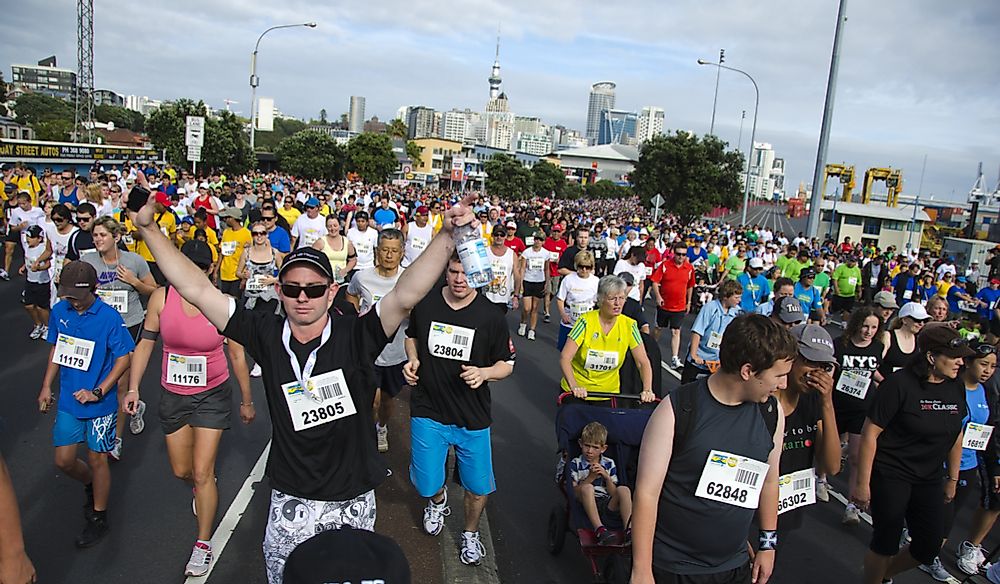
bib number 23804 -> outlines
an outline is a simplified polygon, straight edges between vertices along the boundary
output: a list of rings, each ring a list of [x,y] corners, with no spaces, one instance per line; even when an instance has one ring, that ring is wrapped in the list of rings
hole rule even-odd
[[[442,358],[466,362],[470,359],[472,345],[476,330],[468,328],[432,321],[430,328],[428,340],[428,346],[432,356]]]
[[[282,384],[282,391],[289,409],[295,431],[300,431],[326,424],[335,420],[356,414],[356,408],[342,370],[338,370],[314,376],[308,379],[304,387],[298,381]]]
[[[722,451],[712,450],[707,458],[695,494],[699,497],[749,509],[757,509],[763,483],[769,467],[767,463]]]

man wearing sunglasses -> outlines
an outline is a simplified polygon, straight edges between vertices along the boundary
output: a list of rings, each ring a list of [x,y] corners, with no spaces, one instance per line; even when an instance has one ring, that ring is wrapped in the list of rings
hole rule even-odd
[[[169,282],[223,333],[244,345],[260,366],[272,424],[272,444],[267,467],[272,487],[270,512],[264,540],[265,563],[270,584],[280,583],[285,560],[293,548],[319,531],[347,526],[373,531],[376,517],[374,489],[386,478],[387,470],[377,452],[373,415],[374,387],[369,383],[370,367],[412,309],[435,285],[455,248],[451,235],[454,225],[472,222],[473,194],[445,213],[442,235],[435,237],[421,256],[400,277],[395,288],[362,315],[346,315],[333,320],[328,313],[338,289],[328,257],[314,248],[299,248],[286,257],[279,273],[277,292],[287,317],[247,310],[213,287],[202,271],[184,257],[155,227],[151,202],[133,217]],[[305,520],[284,521],[287,512]]]

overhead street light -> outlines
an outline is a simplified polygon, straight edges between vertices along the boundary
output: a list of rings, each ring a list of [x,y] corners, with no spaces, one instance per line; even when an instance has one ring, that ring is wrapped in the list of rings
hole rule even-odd
[[[257,86],[259,85],[259,78],[256,74],[256,67],[258,51],[260,43],[264,36],[269,32],[279,29],[301,27],[315,28],[318,24],[314,22],[306,22],[308,23],[291,24],[274,26],[265,30],[258,38],[253,52],[251,58],[251,72],[250,76],[251,98],[250,120],[251,124],[250,139],[250,145],[252,153],[254,149],[257,108],[255,96]]]
[[[746,175],[744,189],[742,215],[741,223],[745,225],[747,218],[747,211],[749,192],[750,164],[754,146],[757,117],[759,102],[759,90],[756,81],[745,71],[718,63],[710,62],[699,58],[696,62],[700,65],[708,65],[717,67],[742,74],[750,80],[753,85],[755,92],[755,103],[750,145],[747,161]]]

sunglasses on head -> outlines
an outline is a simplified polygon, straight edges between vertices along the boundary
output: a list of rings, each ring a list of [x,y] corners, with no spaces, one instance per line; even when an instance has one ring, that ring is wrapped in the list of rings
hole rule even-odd
[[[976,345],[971,347],[977,354],[978,357],[985,357],[993,354],[997,354],[997,347],[993,345],[986,343],[980,343]]]
[[[318,298],[324,295],[329,288],[328,284],[313,284],[306,286],[301,286],[296,284],[282,283],[280,285],[283,296],[296,299],[300,296],[302,292],[305,292],[307,298],[314,299]]]

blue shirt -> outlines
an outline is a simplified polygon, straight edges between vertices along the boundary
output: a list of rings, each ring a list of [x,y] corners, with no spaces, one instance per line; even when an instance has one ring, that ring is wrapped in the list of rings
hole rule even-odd
[[[771,316],[773,312],[774,306],[774,299],[767,302],[762,304],[761,304],[754,309],[753,312],[764,316]]]
[[[918,284],[918,279],[909,275],[908,273],[903,272],[893,277],[891,284],[894,290],[900,290],[900,285],[901,281],[906,280],[906,287],[901,291],[896,293],[902,304],[909,302],[916,302],[921,300],[920,295],[921,288]],[[904,297],[905,291],[910,291],[911,293],[909,298]]]
[[[291,249],[291,243],[289,234],[282,227],[275,227],[268,235],[269,241],[274,249],[281,253],[289,253]]]
[[[700,260],[708,260],[708,252],[703,248],[699,246],[692,246],[687,248],[687,256],[689,260],[692,264]]]
[[[971,421],[980,424],[984,424],[988,421],[989,413],[989,409],[986,398],[986,394],[983,384],[978,384],[976,389],[972,390],[966,390],[966,398],[968,409],[968,414],[963,420],[963,427]],[[960,470],[964,471],[976,468],[978,464],[978,451],[970,449],[963,448],[962,451]]]
[[[976,297],[986,303],[988,306],[978,308],[980,316],[987,320],[995,320],[995,311],[1000,305],[1000,289],[994,290],[989,286],[980,290]]]
[[[383,208],[379,207],[374,213],[372,217],[377,225],[381,226],[393,224],[399,221],[399,216],[396,211],[391,208]]]
[[[959,299],[957,296],[958,293],[967,294],[967,290],[960,287],[956,284],[949,288],[946,299],[949,306],[949,311],[956,313],[962,312],[958,305]]]
[[[117,359],[132,352],[135,346],[121,315],[98,297],[83,314],[78,313],[67,300],[61,300],[51,310],[47,342],[55,346],[60,335],[64,335],[94,342],[89,368],[85,371],[64,366],[60,366],[58,409],[80,419],[91,419],[108,415],[118,409],[117,383],[107,390],[100,401],[81,404],[72,395],[80,389],[92,390],[105,380],[110,373]]]
[[[705,305],[699,313],[692,327],[692,332],[700,334],[701,339],[696,350],[698,357],[707,361],[717,361],[719,357],[719,350],[708,346],[710,342],[712,332],[722,335],[727,327],[741,312],[740,306],[735,306],[726,311],[719,300],[715,300]]]
[[[929,287],[918,286],[916,295],[918,300],[925,305],[935,294],[936,296],[938,290],[936,285],[932,285]]]
[[[803,314],[809,316],[813,311],[822,309],[822,297],[821,292],[814,286],[806,287],[799,282],[794,285],[794,296],[801,303]]]
[[[762,302],[770,296],[770,286],[767,280],[762,274],[758,274],[755,278],[751,279],[748,273],[744,272],[737,277],[737,282],[742,285],[743,291],[740,303],[740,308],[745,312],[754,312]]]
[[[79,205],[79,202],[77,194],[77,187],[74,187],[68,194],[64,188],[60,192],[58,203],[63,204],[69,204],[75,207]]]

